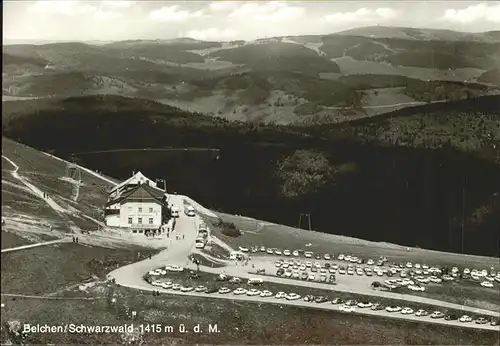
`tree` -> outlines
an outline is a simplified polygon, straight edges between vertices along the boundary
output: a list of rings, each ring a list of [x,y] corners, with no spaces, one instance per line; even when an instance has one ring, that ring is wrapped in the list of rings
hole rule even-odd
[[[281,186],[283,195],[290,198],[295,198],[312,193],[318,190],[330,180],[334,172],[334,168],[330,163],[326,154],[319,152],[304,150],[297,150],[292,155],[285,158],[278,162],[277,167],[277,176],[283,182]]]

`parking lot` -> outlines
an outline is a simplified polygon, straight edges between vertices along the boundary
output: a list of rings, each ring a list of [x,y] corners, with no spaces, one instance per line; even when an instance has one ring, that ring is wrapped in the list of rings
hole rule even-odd
[[[279,304],[298,305],[337,311],[345,313],[357,313],[395,318],[404,318],[412,320],[429,321],[446,324],[453,324],[468,327],[487,329],[493,329],[498,328],[498,318],[487,316],[475,315],[467,312],[449,309],[441,309],[427,305],[380,298],[338,293],[309,287],[278,284],[256,278],[247,280],[222,274],[221,275],[201,273],[178,266],[167,266],[149,272],[145,278],[153,288],[163,292],[169,292],[177,294],[189,294],[228,299],[262,301]]]

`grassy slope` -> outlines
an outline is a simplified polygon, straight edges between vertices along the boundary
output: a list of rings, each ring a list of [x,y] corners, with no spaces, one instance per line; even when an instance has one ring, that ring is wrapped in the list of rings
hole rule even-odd
[[[42,190],[50,195],[59,205],[77,211],[75,216],[62,215],[56,212],[40,198],[34,195],[18,180],[13,178],[8,171],[13,167],[5,167],[2,172],[2,213],[9,218],[14,218],[19,223],[12,223],[8,220],[6,229],[18,236],[30,238],[35,232],[37,237],[50,235],[49,229],[42,224],[52,225],[54,230],[70,234],[72,227],[87,229],[96,228],[95,224],[82,217],[81,214],[97,218],[101,206],[107,201],[107,189],[111,186],[87,172],[81,171],[81,176],[83,184],[80,188],[79,197],[77,203],[73,199],[76,190],[72,183],[62,180],[67,174],[67,166],[65,162],[54,159],[36,150],[2,137],[2,154],[14,161],[19,167],[18,173]],[[35,229],[28,229],[28,224],[34,225]],[[59,232],[55,236],[60,236]]]

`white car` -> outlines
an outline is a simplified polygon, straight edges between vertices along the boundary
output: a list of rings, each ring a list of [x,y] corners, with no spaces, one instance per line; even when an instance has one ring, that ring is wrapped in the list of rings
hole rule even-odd
[[[185,209],[185,214],[189,217],[194,217],[195,215],[195,211],[193,207],[191,206],[187,206]]]
[[[429,281],[429,278],[421,277],[417,278],[416,277],[416,281],[418,281],[420,283],[429,283],[430,279]]]
[[[389,312],[398,312],[402,310],[402,308],[398,306],[388,306],[387,308],[386,306],[386,311]]]
[[[312,262],[308,261],[305,263],[306,267],[311,268],[312,266]]]
[[[292,253],[293,256],[298,257],[299,255],[299,251],[298,250],[294,250]]]
[[[200,285],[194,288],[195,292],[205,292],[207,289],[207,287],[202,285]]]
[[[162,282],[160,286],[165,289],[169,289],[172,288],[173,285],[171,281],[170,283],[169,281],[167,282]]]
[[[194,290],[194,288],[190,286],[181,286],[180,290],[183,292],[189,292]]]
[[[472,318],[471,317],[467,315],[464,315],[460,317],[459,320],[461,322],[472,322]]]
[[[177,272],[183,272],[184,270],[184,268],[180,266],[175,265],[171,265],[167,268],[169,269],[165,268],[165,269],[170,271]]]
[[[283,263],[280,261],[276,261],[275,264],[276,267],[281,267]]]
[[[429,266],[425,264],[424,265],[423,263],[422,268],[426,270],[429,269]]]
[[[292,255],[291,254],[291,251],[289,250],[284,250],[283,253],[283,255],[288,256]]]
[[[421,267],[422,266],[418,263],[417,262],[414,266],[415,268],[420,269]]]
[[[357,269],[359,270],[356,270],[356,274],[359,276],[363,276],[364,274],[362,270],[361,269]]]
[[[247,296],[256,296],[261,294],[261,291],[256,289],[251,289],[246,292]]]
[[[319,262],[315,262],[314,265],[314,267],[319,268],[317,269],[321,268],[321,264]]]
[[[332,257],[328,254],[324,254],[324,259],[326,260],[330,260],[331,258]]]
[[[241,252],[247,252],[250,250],[246,247],[240,246],[239,249]]]
[[[161,286],[162,283],[159,281],[153,280],[152,282],[151,280],[151,285],[156,286]]]
[[[152,270],[151,272],[150,270],[148,274],[151,276],[157,276],[161,275],[160,270]]]
[[[288,262],[283,262],[282,265],[283,268],[288,268],[290,266]]]
[[[411,262],[407,262],[406,265],[407,268],[412,268],[413,266]]]
[[[259,252],[265,252],[266,250],[265,246],[261,246],[259,250],[261,251]]]
[[[231,289],[230,289],[226,287],[221,287],[218,291],[218,293],[222,294],[226,294],[231,292]]]
[[[235,289],[233,292],[234,295],[242,295],[247,293],[247,290],[243,288],[240,287],[240,288]]]
[[[284,292],[278,292],[275,296],[275,298],[280,299],[286,298],[287,294]]]
[[[348,275],[354,275],[355,273],[355,271],[351,269],[350,268],[347,272]]]
[[[342,268],[338,270],[338,273],[343,275],[347,274],[346,273],[345,269],[342,269]]]
[[[325,274],[328,272],[325,268],[321,268],[320,271],[320,273]]]
[[[267,290],[263,290],[260,294],[261,297],[269,297],[273,296],[273,293],[271,291]]]
[[[312,273],[309,273],[308,276],[308,280],[313,281],[316,279],[316,274]]]
[[[428,312],[422,309],[420,309],[416,311],[415,315],[418,316],[427,316],[428,314]]]
[[[371,259],[370,258],[367,262],[367,265],[374,265],[374,261]]]
[[[407,286],[409,290],[421,292],[425,291],[425,288],[421,286],[413,285],[409,285]]]
[[[406,315],[415,313],[414,312],[414,310],[408,307],[406,307],[401,310],[401,314],[405,314]]]
[[[339,310],[343,312],[353,312],[355,311],[355,307],[353,306],[345,305],[341,305],[340,307],[339,305]]]
[[[339,254],[338,256],[338,260],[344,260],[345,257],[344,254]]]
[[[442,279],[434,276],[431,276],[428,278],[430,282],[437,283],[442,283]]]
[[[448,275],[443,275],[442,278],[444,281],[453,281],[454,279],[452,276]]]
[[[308,251],[309,252],[305,252],[304,255],[306,258],[311,258],[313,255],[313,253]]]
[[[305,268],[307,268],[305,264],[301,264],[299,267],[300,270],[303,271],[307,269]]]
[[[360,302],[356,305],[360,308],[370,308],[373,304],[370,302]]]
[[[279,249],[275,249],[274,252],[275,255],[281,255],[282,253],[283,252]]]
[[[267,255],[268,254],[274,254],[274,253],[273,249],[269,248],[266,250]]]
[[[288,270],[287,270],[284,275],[284,277],[290,278],[292,275],[292,271]]]
[[[492,283],[488,281],[483,281],[482,283],[481,281],[481,286],[485,287],[490,288],[494,287],[493,283]]]
[[[173,284],[172,287],[173,290],[180,290],[182,286],[179,284]]]
[[[301,296],[295,293],[288,293],[290,294],[286,295],[286,299],[289,300],[297,300],[301,298]]]

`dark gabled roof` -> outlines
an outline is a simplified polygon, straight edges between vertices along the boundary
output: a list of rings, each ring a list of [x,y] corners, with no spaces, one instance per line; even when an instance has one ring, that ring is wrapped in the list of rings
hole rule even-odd
[[[120,204],[126,201],[152,201],[162,203],[162,199],[164,196],[164,192],[157,189],[146,184],[141,184],[134,186],[124,192],[117,198],[107,202],[104,206],[109,206],[113,204],[120,203]]]

